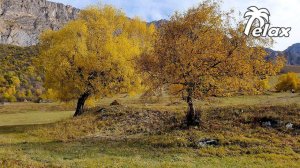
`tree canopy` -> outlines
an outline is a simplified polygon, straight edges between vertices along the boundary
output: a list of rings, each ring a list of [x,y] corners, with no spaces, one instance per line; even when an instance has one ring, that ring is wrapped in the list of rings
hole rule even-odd
[[[224,95],[228,96],[234,94],[256,94],[262,91],[261,82],[270,75],[274,75],[281,69],[284,64],[282,60],[267,61],[265,58],[267,54],[264,47],[271,44],[271,40],[264,38],[256,38],[249,36],[243,34],[244,27],[242,22],[237,22],[234,26],[230,20],[230,13],[221,11],[218,3],[206,1],[198,6],[190,9],[184,13],[177,13],[172,16],[170,21],[163,25],[157,33],[153,48],[140,59],[141,63],[141,69],[145,72],[147,81],[152,84],[152,87],[159,87],[163,86],[169,88],[178,89],[177,93],[184,92],[189,108],[187,115],[187,125],[199,124],[199,115],[195,110],[193,102],[193,98],[200,98],[208,96],[217,96]],[[172,93],[176,93],[173,89]]]
[[[151,44],[152,35],[155,31],[154,26],[147,26],[146,23],[137,18],[131,19],[127,18],[123,12],[110,6],[102,6],[100,7],[92,7],[82,11],[77,19],[68,23],[65,27],[58,31],[47,31],[41,35],[40,42],[41,53],[39,58],[41,66],[45,73],[45,86],[55,92],[57,98],[64,101],[68,101],[78,99],[77,107],[75,116],[82,114],[85,101],[91,96],[102,97],[119,93],[126,93],[141,90],[141,79],[139,75],[136,71],[136,61],[139,57]]]

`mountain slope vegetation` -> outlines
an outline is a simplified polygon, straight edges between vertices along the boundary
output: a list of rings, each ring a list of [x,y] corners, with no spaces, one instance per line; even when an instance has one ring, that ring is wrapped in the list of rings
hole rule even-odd
[[[36,71],[33,65],[35,59],[38,54],[38,49],[36,46],[28,47],[21,47],[10,45],[0,45],[0,60],[1,64],[0,69],[0,101],[4,102],[9,101],[9,102],[31,100],[36,100],[41,97],[44,91],[42,84],[42,75]]]

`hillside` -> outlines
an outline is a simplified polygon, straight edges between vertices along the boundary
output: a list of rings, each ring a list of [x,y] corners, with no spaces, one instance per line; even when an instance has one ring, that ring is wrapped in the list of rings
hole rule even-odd
[[[33,66],[33,62],[38,53],[37,47],[34,46],[30,47],[20,47],[8,45],[0,45],[0,60],[1,64],[0,69],[0,101],[17,101],[32,100],[37,99],[37,97],[41,95],[44,89],[42,87],[42,78],[40,74],[36,72]]]

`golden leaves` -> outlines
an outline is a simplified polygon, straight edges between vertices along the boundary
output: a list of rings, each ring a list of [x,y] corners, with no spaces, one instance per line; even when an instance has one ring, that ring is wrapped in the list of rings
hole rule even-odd
[[[300,89],[300,79],[296,73],[288,73],[280,76],[278,84],[276,86],[276,90],[279,91],[294,91],[292,92],[299,91]]]
[[[78,19],[69,23],[62,29],[56,32],[52,31],[45,32],[41,37],[41,54],[40,59],[46,72],[46,86],[58,93],[58,98],[62,100],[70,100],[78,98],[81,94],[87,91],[91,92],[96,96],[104,96],[124,92],[137,91],[141,86],[141,79],[139,75],[136,71],[136,58],[140,56],[142,52],[148,48],[151,43],[151,39],[154,32],[153,27],[149,27],[143,22],[138,19],[128,19],[124,13],[110,6],[105,6],[101,7],[91,7],[81,12]]]
[[[157,37],[154,44],[154,49],[147,56],[143,56],[141,61],[143,69],[147,71],[147,81],[157,84],[171,86],[170,93],[176,93],[176,87],[174,90],[174,85],[181,85],[185,88],[193,88],[194,92],[194,96],[198,97],[214,95],[229,95],[237,93],[247,94],[260,92],[261,88],[259,83],[268,76],[276,74],[283,66],[281,59],[269,62],[264,59],[267,54],[262,46],[266,45],[270,41],[244,36],[241,22],[236,27],[226,23],[230,16],[221,12],[217,3],[206,1],[197,7],[190,9],[184,13],[177,13],[172,16],[170,21],[163,25],[157,34]]]

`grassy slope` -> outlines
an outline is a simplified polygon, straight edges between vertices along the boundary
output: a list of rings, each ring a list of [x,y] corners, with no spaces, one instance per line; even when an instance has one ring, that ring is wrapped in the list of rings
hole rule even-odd
[[[53,124],[37,125],[26,125],[27,121],[17,121],[14,126],[8,115],[22,116],[28,112],[42,116],[34,122],[41,124],[45,118],[57,120],[57,111],[71,110],[61,107],[56,104],[37,104],[25,103],[11,104],[0,108],[0,123],[9,122],[11,126],[0,126],[0,167],[53,167],[132,167],[213,167],[298,167],[300,163],[300,138],[297,132],[286,131],[283,127],[274,129],[262,127],[256,123],[246,124],[250,121],[254,121],[254,117],[272,116],[278,117],[284,122],[291,122],[300,124],[299,107],[295,106],[285,106],[289,104],[299,104],[300,94],[279,93],[261,96],[245,96],[229,98],[213,98],[202,102],[198,101],[197,106],[206,109],[203,115],[205,127],[183,130],[173,123],[178,123],[184,118],[185,103],[175,99],[171,99],[166,97],[153,104],[142,102],[135,98],[117,98],[121,103],[129,107],[111,107],[107,105],[115,99],[102,99],[98,105],[107,108],[106,112],[100,113],[91,113],[78,119],[70,119]],[[221,146],[196,149],[193,145],[197,140],[204,138],[218,138],[221,142]],[[270,109],[268,105],[285,105]],[[58,117],[69,117],[63,113]],[[99,111],[98,107],[91,111]],[[214,107],[213,111],[208,107]],[[33,121],[29,117],[28,121]]]

